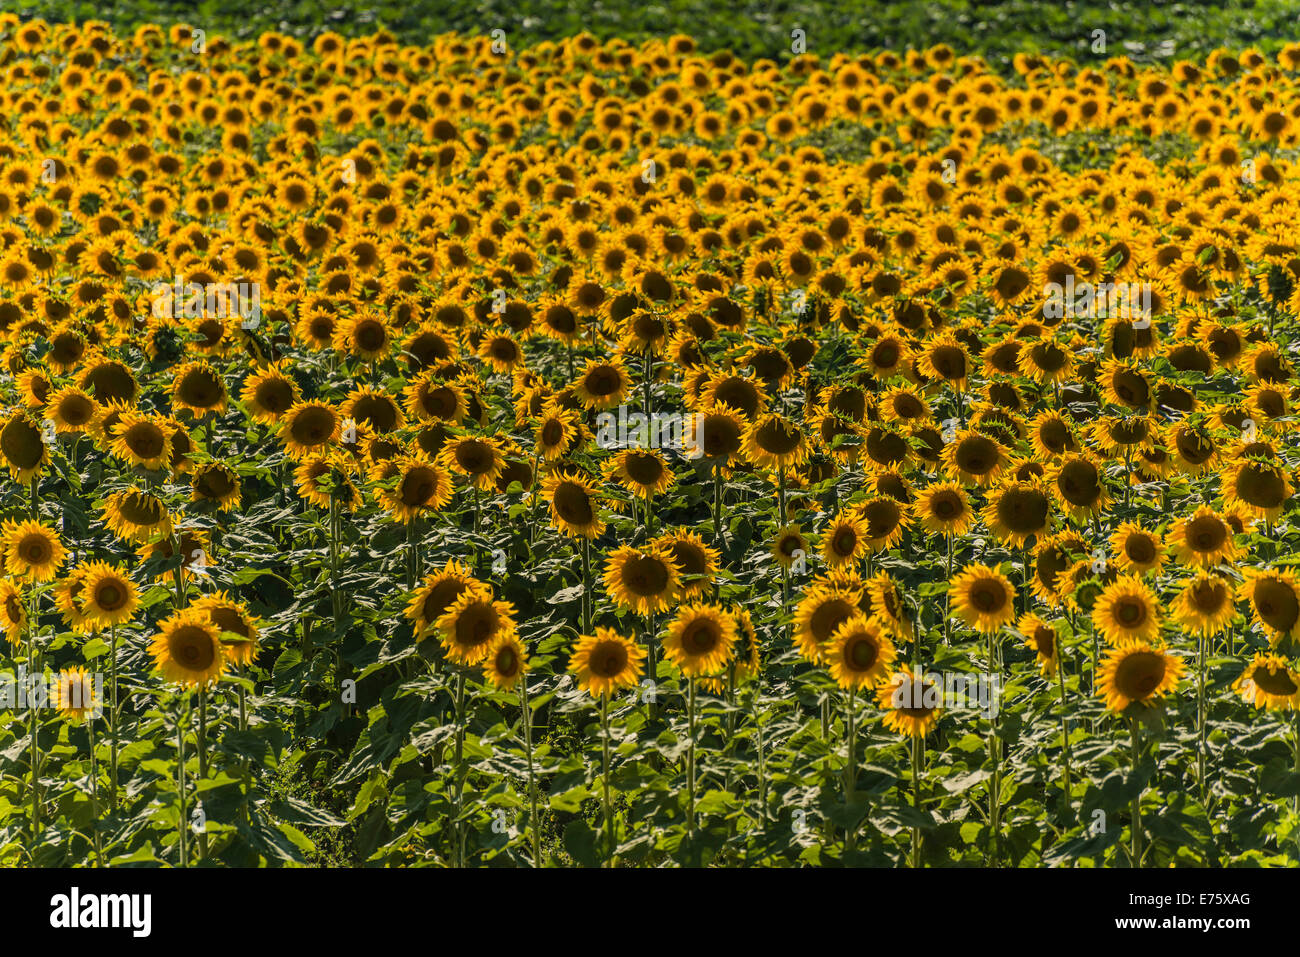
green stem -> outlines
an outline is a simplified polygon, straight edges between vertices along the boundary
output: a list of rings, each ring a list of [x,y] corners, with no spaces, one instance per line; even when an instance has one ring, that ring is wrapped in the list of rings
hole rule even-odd
[[[688,740],[687,744],[688,782],[688,814],[687,818],[688,832],[688,838],[693,840],[695,831],[696,777],[696,750],[695,746],[696,724],[696,679],[691,675],[688,679]]]
[[[1143,847],[1140,804],[1142,795],[1138,793],[1133,797],[1131,805],[1132,820],[1131,824],[1132,832],[1132,864],[1134,868],[1140,867],[1143,853]],[[1136,776],[1140,760],[1139,729],[1136,717],[1130,717],[1132,773]]]
[[[855,799],[857,770],[856,761],[856,687],[849,687],[846,703],[846,745],[847,749],[845,781],[845,804],[851,806]],[[845,858],[855,850],[856,838],[856,822],[850,821],[846,828],[846,843]]]
[[[1056,649],[1056,667],[1061,706],[1060,719],[1061,723],[1065,805],[1068,812],[1071,802],[1072,791],[1071,786],[1071,758],[1069,736],[1067,721],[1068,705],[1064,674],[1065,663],[1064,654],[1064,648],[1058,637]]]
[[[117,633],[116,624],[110,626],[110,679],[111,709],[109,714],[110,726],[110,771],[111,807],[116,810],[118,803],[118,751],[119,735]]]
[[[207,779],[207,690],[205,685],[199,689],[199,711],[197,745],[199,764],[197,786]],[[200,859],[206,859],[208,855],[208,837],[206,823],[199,834]]]
[[[612,866],[615,850],[615,837],[613,827],[612,805],[610,795],[610,739],[608,719],[609,694],[602,694],[601,699],[602,770],[602,789],[607,851],[606,866]]]
[[[104,863],[99,818],[98,787],[98,770],[93,715],[87,721],[90,748],[92,817],[91,826],[97,867],[103,867]]]
[[[919,815],[921,807],[921,775],[923,739],[922,735],[913,735],[911,744],[913,797],[913,808]],[[912,827],[912,868],[921,868],[921,833],[919,825]]]
[[[538,794],[536,785],[532,743],[532,716],[530,708],[526,673],[520,673],[520,699],[526,758],[528,769],[528,789],[530,805],[530,827],[535,868],[544,867],[540,832],[540,817],[538,807]]]
[[[453,859],[457,868],[464,867],[464,850],[461,834],[461,816],[463,808],[463,798],[465,779],[463,756],[465,731],[464,700],[465,677],[462,671],[457,674],[456,695],[456,725],[454,766],[456,777],[455,817],[452,830],[453,848]]]

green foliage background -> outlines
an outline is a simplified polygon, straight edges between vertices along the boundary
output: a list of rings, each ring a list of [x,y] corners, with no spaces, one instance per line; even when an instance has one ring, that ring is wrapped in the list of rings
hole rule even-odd
[[[614,0],[581,4],[555,0],[385,0],[371,3],[319,3],[306,0],[204,0],[198,3],[153,0],[43,0],[0,5],[23,16],[59,20],[102,19],[121,29],[148,22],[167,24],[183,22],[235,38],[247,38],[271,29],[309,38],[329,29],[350,36],[387,28],[405,43],[424,44],[435,34],[453,31],[476,35],[501,27],[517,46],[588,31],[603,39],[618,37],[634,42],[681,33],[692,35],[705,50],[730,49],[746,59],[789,56],[791,29],[807,30],[809,51],[821,54],[889,48],[925,48],[943,41],[962,53],[979,53],[998,63],[1023,50],[1091,58],[1091,31],[1106,30],[1109,54],[1127,54],[1136,60],[1203,56],[1216,47],[1240,48],[1255,45],[1268,53],[1296,34],[1300,0],[1184,0],[1177,2],[1046,3],[1041,0],[952,0],[868,2],[864,0],[735,0],[723,4],[710,0]]]

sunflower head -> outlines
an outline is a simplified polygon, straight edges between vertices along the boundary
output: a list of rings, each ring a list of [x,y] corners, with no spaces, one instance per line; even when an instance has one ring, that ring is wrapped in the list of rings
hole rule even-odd
[[[1175,687],[1184,669],[1182,661],[1162,649],[1141,640],[1119,646],[1109,651],[1099,672],[1097,695],[1105,701],[1107,709],[1119,713],[1136,704],[1148,706]]]
[[[570,659],[568,671],[576,676],[579,688],[598,698],[611,696],[621,688],[635,688],[642,673],[646,652],[634,642],[608,628],[598,627],[595,634],[581,637]]]

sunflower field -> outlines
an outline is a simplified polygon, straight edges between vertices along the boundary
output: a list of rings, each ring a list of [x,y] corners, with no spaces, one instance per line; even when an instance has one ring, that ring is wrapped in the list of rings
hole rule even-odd
[[[1160,62],[1018,54],[1001,68],[948,47],[855,55],[792,48],[765,59],[704,50],[686,34],[629,42],[581,33],[519,46],[503,29],[404,43],[388,32],[227,39],[196,27],[55,23],[0,14],[0,61],[0,582],[0,862],[10,866],[1294,866],[1300,859],[1300,510],[1296,495],[1300,277],[1300,43]]]

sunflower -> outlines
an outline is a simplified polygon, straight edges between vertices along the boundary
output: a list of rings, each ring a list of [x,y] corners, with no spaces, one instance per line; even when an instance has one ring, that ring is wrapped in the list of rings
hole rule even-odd
[[[452,500],[453,486],[450,474],[443,465],[430,459],[422,453],[398,456],[392,462],[396,483],[392,489],[380,491],[378,495],[382,503],[396,519],[405,524],[441,509]]]
[[[1184,670],[1183,662],[1165,651],[1145,642],[1123,644],[1108,651],[1100,672],[1096,695],[1105,700],[1107,709],[1117,713],[1122,712],[1135,702],[1147,705],[1175,688]]]
[[[589,692],[593,697],[609,696],[621,688],[635,688],[640,679],[646,652],[635,643],[608,628],[597,627],[595,635],[581,636],[570,658],[567,670],[576,676],[579,689]]]
[[[75,666],[59,672],[51,688],[50,705],[56,709],[60,715],[71,720],[80,721],[100,715],[103,707],[102,694],[102,678],[98,681],[82,667]]]
[[[603,360],[593,358],[589,361],[576,382],[575,393],[585,408],[596,410],[607,410],[618,406],[625,400],[631,389],[631,378],[621,359]]]
[[[1241,459],[1228,467],[1222,474],[1221,487],[1225,506],[1242,506],[1257,518],[1274,522],[1281,515],[1284,505],[1294,492],[1284,470],[1280,465],[1249,459]]]
[[[508,632],[495,637],[489,647],[482,663],[485,676],[491,684],[499,690],[506,691],[513,688],[528,669],[527,653],[523,643],[514,632]]]
[[[919,671],[903,670],[896,673],[877,688],[877,704],[885,713],[884,722],[886,727],[904,736],[923,737],[935,726],[941,713],[941,689],[930,679],[922,675]]]
[[[16,646],[21,644],[27,624],[27,608],[25,599],[17,584],[4,577],[0,582],[0,629],[4,630],[10,643]]]
[[[807,457],[809,450],[807,441],[797,425],[779,414],[771,413],[757,416],[746,429],[743,438],[743,450],[748,461],[757,467],[778,471],[785,470],[798,465]]]
[[[840,687],[847,689],[874,688],[886,679],[897,656],[897,651],[886,630],[881,627],[876,619],[855,615],[840,624],[831,635],[824,656],[832,677]]]
[[[1000,541],[1023,548],[1031,537],[1041,541],[1050,529],[1052,514],[1052,501],[1046,485],[1040,480],[1003,482],[990,493],[988,503],[983,510],[982,516],[991,533]]]
[[[686,447],[700,450],[701,455],[712,464],[719,467],[727,467],[741,448],[745,432],[744,421],[740,412],[725,404],[714,404],[689,416],[686,421]]]
[[[787,569],[793,568],[799,560],[805,560],[809,552],[809,542],[802,532],[800,525],[796,523],[791,523],[778,528],[774,534],[772,542],[772,554],[775,560],[783,567]]]
[[[1273,645],[1277,645],[1284,638],[1300,638],[1300,590],[1295,573],[1288,570],[1260,569],[1251,568],[1244,571],[1244,580],[1239,589],[1240,598],[1249,602],[1255,619],[1269,636]]]
[[[158,634],[148,648],[157,669],[166,680],[190,687],[204,686],[220,678],[227,664],[220,639],[220,630],[202,610],[192,607],[175,613],[160,623]]]
[[[1101,467],[1091,456],[1081,453],[1072,453],[1063,456],[1049,475],[1050,485],[1062,508],[1078,522],[1084,522],[1103,511],[1109,499]]]
[[[634,495],[648,500],[654,495],[666,491],[674,481],[673,472],[661,453],[653,449],[628,448],[619,451],[606,463],[605,467],[608,477]]]
[[[859,602],[865,592],[860,588],[856,591],[846,587],[836,587],[824,585],[814,585],[806,591],[797,608],[794,618],[795,633],[794,638],[800,654],[815,664],[822,663],[824,655],[824,647],[840,624],[852,616],[860,614]]]
[[[66,560],[67,554],[58,534],[53,528],[35,521],[26,521],[19,523],[6,523],[0,538],[0,543],[3,547],[5,568],[8,573],[40,582],[53,579]]]
[[[442,634],[442,645],[450,659],[457,664],[472,666],[479,665],[486,657],[493,642],[500,634],[517,632],[513,606],[507,602],[493,599],[486,588],[466,590],[450,605],[435,624]]]
[[[1169,532],[1169,548],[1174,557],[1185,566],[1209,568],[1226,562],[1233,562],[1240,556],[1241,550],[1234,542],[1232,528],[1224,518],[1207,506],[1201,505],[1192,515],[1175,521]]]
[[[474,579],[470,568],[451,558],[441,569],[426,577],[421,587],[415,591],[405,609],[406,617],[412,621],[417,638],[424,636],[462,595],[471,590],[483,590],[488,587]]]
[[[46,415],[54,422],[57,433],[80,435],[89,430],[98,410],[98,403],[84,391],[74,386],[69,386],[54,392],[45,407]]]
[[[1036,653],[1036,660],[1042,673],[1049,678],[1054,677],[1059,664],[1059,636],[1054,626],[1045,622],[1041,617],[1032,613],[1025,613],[1017,622],[1015,628],[1025,639],[1025,646]]]
[[[1165,548],[1160,536],[1155,532],[1149,531],[1134,522],[1125,522],[1118,527],[1108,540],[1112,551],[1116,557],[1116,563],[1122,571],[1142,573],[1159,573],[1165,561]]]
[[[221,633],[222,646],[225,657],[232,663],[242,665],[250,664],[257,653],[260,630],[256,618],[250,614],[244,604],[233,599],[225,591],[219,591],[197,600],[191,607],[205,613]]]
[[[598,504],[595,491],[587,479],[576,473],[556,472],[546,478],[541,485],[541,495],[549,501],[552,521],[563,534],[577,538],[595,538],[604,533],[605,523],[599,516],[597,510]]]
[[[474,486],[482,491],[493,491],[496,481],[505,465],[505,459],[499,442],[494,437],[463,436],[449,440],[439,454],[439,462],[453,473],[467,477]]]
[[[115,626],[130,621],[140,604],[138,589],[127,574],[104,561],[90,562],[78,569],[81,574],[81,587],[76,597],[81,614],[90,622],[100,627]]]
[[[330,404],[319,401],[301,401],[296,403],[280,418],[279,436],[286,449],[287,454],[292,458],[300,460],[311,454],[322,451],[332,442],[338,441],[341,436],[342,418]]]
[[[1080,447],[1072,425],[1068,419],[1060,413],[1046,409],[1029,422],[1029,437],[1037,457],[1044,461],[1049,461],[1066,453],[1078,451]]]
[[[1258,652],[1233,684],[1232,690],[1240,695],[1247,704],[1270,710],[1300,710],[1300,674],[1292,670],[1284,657]]]
[[[175,408],[188,410],[198,419],[210,413],[219,413],[225,410],[228,397],[224,382],[214,368],[206,361],[184,363],[173,376],[172,399]]]
[[[27,484],[40,473],[50,460],[47,446],[43,439],[42,429],[21,410],[14,409],[10,411],[0,427],[0,451],[13,479],[17,482]]]
[[[1207,572],[1200,572],[1188,581],[1173,602],[1172,609],[1173,616],[1180,626],[1196,634],[1214,635],[1223,630],[1235,615],[1233,589],[1227,580]]]
[[[170,535],[173,527],[171,518],[162,500],[149,493],[137,490],[129,490],[110,494],[104,504],[104,521],[113,532],[125,540],[142,542]]]
[[[954,536],[961,536],[967,531],[974,520],[975,514],[964,488],[956,482],[938,482],[921,491],[911,507],[915,518],[930,533]]]
[[[567,410],[553,403],[548,403],[543,408],[534,430],[536,452],[544,461],[551,461],[561,457],[570,451],[578,442],[582,433],[577,414],[571,410]]]
[[[688,677],[717,674],[733,656],[737,633],[736,623],[729,613],[706,604],[683,605],[670,625],[662,643],[667,658]]]
[[[949,587],[954,609],[959,616],[971,626],[984,633],[996,631],[1015,616],[1015,592],[1009,580],[1000,571],[983,564],[972,564],[965,567],[951,582]]]
[[[864,556],[870,548],[868,527],[866,522],[851,512],[843,512],[828,525],[822,535],[822,555],[829,566],[834,567],[855,562]]]
[[[911,641],[913,633],[912,624],[906,612],[900,588],[888,574],[883,572],[871,577],[865,584],[866,589],[864,600],[858,604],[864,612],[877,619],[878,623],[888,628],[896,635]]]
[[[164,417],[132,411],[122,413],[111,428],[112,439],[110,451],[129,465],[155,471],[165,469],[169,466],[172,456],[171,436],[173,431]]]
[[[653,544],[643,549],[625,545],[610,553],[604,574],[605,587],[616,605],[643,615],[655,614],[668,608],[678,590],[680,571],[670,552]]]
[[[959,391],[965,389],[971,369],[971,361],[964,344],[953,334],[948,333],[936,336],[927,342],[923,348],[918,365],[921,372],[926,378],[939,379],[949,382]]]
[[[1104,587],[1092,607],[1091,618],[1094,628],[1113,646],[1156,640],[1160,634],[1161,617],[1157,595],[1136,575],[1122,575]]]
[[[245,407],[254,420],[269,424],[277,423],[299,400],[298,387],[289,374],[287,367],[282,363],[273,363],[249,376],[244,382],[240,396]]]
[[[888,495],[874,495],[853,507],[852,512],[866,528],[865,537],[867,547],[874,552],[885,551],[898,543],[910,522],[910,514],[901,502]]]
[[[710,590],[719,567],[720,555],[717,549],[705,543],[699,534],[691,531],[680,530],[660,536],[653,544],[669,553],[680,574],[676,593],[680,599],[687,600],[701,596]]]
[[[955,479],[985,487],[995,482],[1010,461],[1006,451],[997,441],[984,434],[968,429],[957,434],[952,442],[946,444],[943,449],[942,460],[948,474]]]

